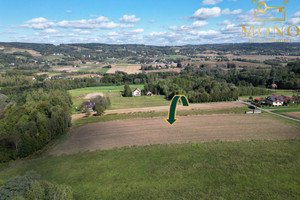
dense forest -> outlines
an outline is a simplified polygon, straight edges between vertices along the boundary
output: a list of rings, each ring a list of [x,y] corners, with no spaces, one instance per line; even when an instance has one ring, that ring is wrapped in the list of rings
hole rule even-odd
[[[66,133],[71,125],[70,111],[72,103],[71,97],[67,92],[60,90],[45,90],[41,88],[37,90],[27,90],[19,95],[21,96],[18,102],[11,101],[6,95],[0,95],[1,107],[0,134],[0,162],[4,162],[13,159],[25,157],[42,148],[46,144],[58,136]]]

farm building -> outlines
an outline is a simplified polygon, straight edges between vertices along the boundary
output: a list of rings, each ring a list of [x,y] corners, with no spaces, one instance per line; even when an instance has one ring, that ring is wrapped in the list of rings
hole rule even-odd
[[[146,96],[153,96],[153,93],[151,91],[147,91],[146,94]]]
[[[255,98],[253,99],[255,103],[262,103],[263,101],[263,99],[261,98]]]
[[[94,101],[90,101],[90,100],[86,102],[84,102],[82,109],[81,107],[81,112],[84,112],[85,109],[87,109],[87,111],[92,112],[94,111],[96,104]],[[80,108],[76,107],[77,110],[80,110]]]
[[[97,74],[91,74],[90,77],[93,78],[99,78],[101,76]]]
[[[133,92],[132,93],[133,98],[135,96],[141,96],[141,90],[139,88],[135,88]]]
[[[270,96],[266,98],[266,103],[271,106],[283,106],[284,100],[285,99],[281,96],[280,96],[272,95],[274,96]]]

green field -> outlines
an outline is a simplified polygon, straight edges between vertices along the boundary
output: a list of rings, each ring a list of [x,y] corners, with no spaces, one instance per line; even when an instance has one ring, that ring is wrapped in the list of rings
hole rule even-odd
[[[273,106],[270,110],[272,110],[272,112],[276,113],[280,113],[295,112],[300,112],[300,105],[295,105],[295,106],[279,107],[275,108],[274,110]]]
[[[86,101],[84,98],[86,94],[91,93],[102,92],[109,96],[111,101],[111,105],[108,110],[122,109],[131,108],[135,108],[148,107],[169,105],[169,101],[168,101],[162,96],[152,96],[130,97],[122,97],[119,92],[124,90],[124,86],[104,86],[102,87],[95,87],[83,88],[72,90],[69,91],[73,98],[73,114],[78,113],[75,109],[78,106],[83,102]],[[132,90],[136,88],[138,88],[142,89],[145,87],[142,85],[129,85]]]
[[[44,157],[12,166],[0,173],[0,184],[9,178],[21,175],[30,170],[34,170],[41,175],[41,179],[50,181],[55,183],[68,185],[72,187],[75,199],[83,200],[98,199],[159,199],[163,200],[190,199],[223,199],[238,200],[242,199],[281,200],[294,200],[300,198],[300,159],[299,155],[300,145],[300,140],[288,140],[284,141],[262,141],[240,142],[218,142],[194,144],[155,145],[140,147],[135,147],[93,152],[57,157]]]
[[[254,98],[258,98],[262,97],[265,98],[271,95],[280,95],[289,96],[293,96],[294,92],[293,94],[293,90],[281,90],[277,89],[279,90],[270,90],[270,95],[255,95],[251,97]],[[248,98],[251,96],[241,96],[238,98]]]
[[[110,69],[108,68],[101,68],[101,69],[96,72],[98,73],[105,73]]]
[[[69,91],[72,96],[73,97],[84,94],[99,92],[103,92],[116,91],[123,91],[124,87],[124,85],[120,86],[106,86],[94,87],[80,88],[72,90]],[[137,88],[144,89],[144,85],[130,85],[130,88],[133,89]]]

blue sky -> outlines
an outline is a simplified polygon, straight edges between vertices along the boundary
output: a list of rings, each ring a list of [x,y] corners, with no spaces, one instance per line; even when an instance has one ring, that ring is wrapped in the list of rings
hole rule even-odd
[[[267,25],[271,27],[273,24],[269,22],[255,22],[253,19],[254,11],[261,0],[256,0],[257,4],[251,3],[252,0],[153,0],[111,0],[109,1],[97,0],[5,0],[0,0],[0,42],[25,42],[48,43],[59,44],[64,43],[93,42],[117,44],[126,44],[131,43],[157,45],[173,45],[198,44],[240,42],[247,42],[247,39],[241,37],[241,25],[246,25],[248,28],[251,25]],[[284,22],[276,22],[276,24],[285,26],[294,25],[300,26],[300,5],[298,0],[290,0],[286,5],[282,4],[284,0],[265,0],[268,6],[284,6],[287,14],[287,20]],[[279,14],[274,11],[265,15],[269,17]],[[300,36],[293,39],[293,41],[298,41]]]

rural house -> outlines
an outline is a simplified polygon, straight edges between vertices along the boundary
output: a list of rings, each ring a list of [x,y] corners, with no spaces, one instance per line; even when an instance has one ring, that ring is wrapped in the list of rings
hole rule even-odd
[[[266,102],[268,105],[273,106],[282,106],[284,102],[284,100],[282,96],[278,96],[275,95],[267,97]]]
[[[135,96],[141,96],[141,90],[139,88],[135,88],[133,92],[132,93],[133,98]]]
[[[81,108],[81,112],[85,112],[84,111],[86,107],[87,111],[92,112],[94,111],[96,104],[94,101],[90,101],[90,100],[86,102],[85,101],[82,108]],[[79,110],[80,108],[77,107],[76,109]]]

